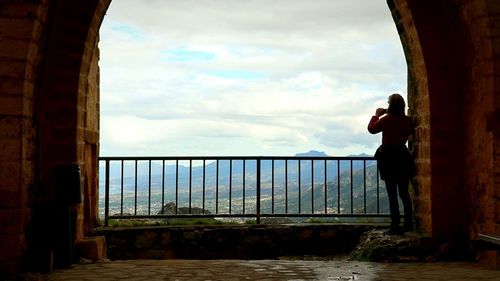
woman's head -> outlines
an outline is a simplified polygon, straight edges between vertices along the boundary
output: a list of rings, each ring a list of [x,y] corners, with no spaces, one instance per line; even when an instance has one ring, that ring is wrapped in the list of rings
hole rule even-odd
[[[389,107],[388,105],[387,113],[390,114],[400,116],[405,116],[405,102],[402,96],[396,93],[389,96],[388,99]]]

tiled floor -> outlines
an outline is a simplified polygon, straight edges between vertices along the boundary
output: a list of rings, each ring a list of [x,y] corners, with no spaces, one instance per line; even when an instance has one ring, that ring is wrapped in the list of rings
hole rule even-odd
[[[500,281],[500,271],[485,269],[473,264],[465,263],[403,263],[395,264],[343,261],[287,260],[129,260],[83,265],[75,265],[72,269],[58,270],[43,277],[44,280],[59,281],[85,281],[89,280],[104,281],[126,280],[139,281],[172,280],[263,280],[333,280],[436,280],[463,281],[479,280]]]

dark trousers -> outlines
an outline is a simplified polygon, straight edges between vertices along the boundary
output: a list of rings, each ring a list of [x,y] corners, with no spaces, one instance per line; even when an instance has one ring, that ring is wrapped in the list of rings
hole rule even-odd
[[[404,229],[408,231],[413,230],[413,213],[412,202],[408,190],[409,180],[391,181],[386,179],[385,182],[388,196],[389,200],[390,213],[391,217],[391,228],[399,228],[400,220],[400,216],[398,198],[398,193],[402,201],[404,209]]]

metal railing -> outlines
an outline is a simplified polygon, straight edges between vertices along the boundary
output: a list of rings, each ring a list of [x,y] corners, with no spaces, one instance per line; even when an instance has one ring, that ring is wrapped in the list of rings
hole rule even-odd
[[[308,218],[318,217],[329,218],[384,218],[389,217],[388,208],[380,204],[382,196],[386,196],[377,171],[377,161],[372,157],[278,157],[263,156],[250,157],[103,157],[99,157],[100,181],[100,193],[104,192],[104,203],[101,198],[101,213],[107,226],[110,219],[158,219],[181,218],[252,218],[258,223],[265,217]]]

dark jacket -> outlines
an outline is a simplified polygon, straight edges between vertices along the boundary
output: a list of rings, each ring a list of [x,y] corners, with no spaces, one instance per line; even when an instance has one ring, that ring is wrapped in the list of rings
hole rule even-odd
[[[412,156],[406,146],[406,143],[412,131],[412,126],[411,119],[406,116],[398,116],[387,114],[381,117],[373,116],[370,121],[368,127],[368,131],[373,134],[382,132],[382,145],[376,150],[375,157],[378,162],[378,166],[382,180],[386,180],[400,182],[400,181],[409,180],[413,175],[414,169]]]

